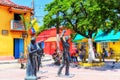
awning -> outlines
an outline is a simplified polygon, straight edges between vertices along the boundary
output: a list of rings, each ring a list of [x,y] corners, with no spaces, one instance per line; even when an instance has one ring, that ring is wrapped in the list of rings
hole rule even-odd
[[[76,42],[81,40],[85,38],[85,37],[79,34],[76,34],[75,38],[74,38],[73,42]]]
[[[107,42],[116,41],[120,40],[120,32],[115,33],[115,31],[113,29],[110,33],[106,34],[103,32],[102,31],[97,34],[94,40],[97,42]]]
[[[56,37],[50,37],[46,40],[44,41],[46,42],[52,42],[57,40]]]
[[[111,42],[115,41],[119,41],[120,39],[120,32],[115,33],[115,31],[113,29],[110,33],[106,34],[101,30],[99,30],[99,31],[94,39],[95,42],[109,42],[113,41]],[[76,34],[75,39],[74,37],[73,42],[77,42],[81,41],[85,39],[88,39],[83,36],[79,34]],[[94,34],[93,35],[94,37]]]

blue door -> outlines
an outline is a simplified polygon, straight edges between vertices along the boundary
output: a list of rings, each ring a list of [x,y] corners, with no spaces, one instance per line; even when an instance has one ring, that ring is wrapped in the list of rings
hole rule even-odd
[[[19,39],[19,53],[24,53],[24,40],[23,39]]]
[[[14,39],[14,55],[15,59],[18,59],[20,57],[20,53],[24,53],[24,40],[22,39]]]

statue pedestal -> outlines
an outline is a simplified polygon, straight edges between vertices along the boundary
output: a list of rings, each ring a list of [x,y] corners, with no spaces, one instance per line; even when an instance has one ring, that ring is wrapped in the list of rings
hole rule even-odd
[[[79,65],[85,67],[91,67],[100,66],[104,66],[106,64],[103,62],[95,62],[91,63],[85,62],[79,62]]]
[[[57,77],[68,78],[70,78],[74,77],[74,74],[67,75],[59,74],[61,75],[57,75]]]
[[[28,76],[24,78],[26,79],[24,80],[37,80],[37,77],[35,76]]]

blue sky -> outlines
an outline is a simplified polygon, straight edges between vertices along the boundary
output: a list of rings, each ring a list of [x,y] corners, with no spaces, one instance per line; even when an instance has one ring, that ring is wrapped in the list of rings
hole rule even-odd
[[[43,20],[42,22],[44,15],[47,13],[44,11],[45,5],[46,4],[47,4],[53,1],[54,0],[34,0],[35,10],[35,18],[36,16],[38,20],[40,25],[44,24],[43,23]],[[10,0],[13,2],[20,5],[32,7],[32,0]]]

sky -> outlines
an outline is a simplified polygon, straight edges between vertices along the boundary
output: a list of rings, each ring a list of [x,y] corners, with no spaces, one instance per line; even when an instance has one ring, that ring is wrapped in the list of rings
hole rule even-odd
[[[35,18],[36,16],[40,26],[43,25],[43,21],[42,21],[44,16],[47,12],[44,11],[45,5],[53,1],[54,0],[34,0],[35,12]],[[10,0],[13,2],[20,5],[27,6],[31,8],[32,8],[32,0]]]

